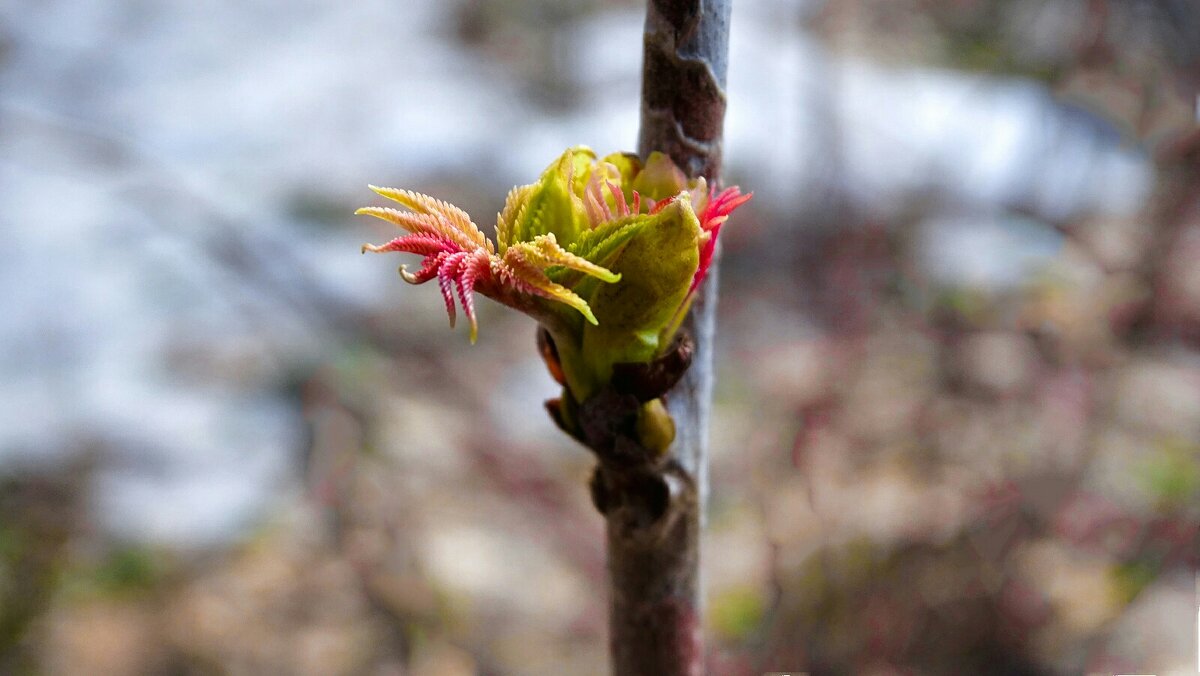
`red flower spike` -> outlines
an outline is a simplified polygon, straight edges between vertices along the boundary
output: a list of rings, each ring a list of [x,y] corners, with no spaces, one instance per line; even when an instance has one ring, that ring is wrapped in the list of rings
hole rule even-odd
[[[702,245],[697,271],[692,283],[689,293],[695,290],[702,282],[711,264],[721,227],[732,212],[752,198],[753,193],[742,194],[738,186],[734,186],[721,191],[716,195],[709,198],[705,207],[700,215],[701,228],[708,235],[707,239]]]

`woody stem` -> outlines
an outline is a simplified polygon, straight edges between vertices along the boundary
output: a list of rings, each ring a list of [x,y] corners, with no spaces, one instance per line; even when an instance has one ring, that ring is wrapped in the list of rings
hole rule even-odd
[[[610,577],[610,638],[614,673],[620,676],[650,675],[698,675],[704,672],[704,650],[701,630],[702,604],[699,580],[700,536],[707,481],[707,431],[713,378],[712,363],[718,265],[715,257],[704,285],[698,291],[682,329],[694,339],[694,361],[666,399],[677,433],[666,460],[628,465],[602,461],[593,484],[594,492],[603,496]],[[720,170],[729,22],[732,0],[649,0],[645,27],[642,102],[639,153],[644,157],[654,150],[665,152],[691,177],[704,176],[715,190]]]

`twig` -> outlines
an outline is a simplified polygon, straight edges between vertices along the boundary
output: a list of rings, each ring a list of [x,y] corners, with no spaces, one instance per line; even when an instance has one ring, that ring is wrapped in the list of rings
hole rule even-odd
[[[677,432],[668,457],[655,462],[624,464],[607,461],[595,444],[589,443],[602,459],[592,486],[597,505],[606,516],[611,595],[610,638],[615,675],[699,675],[704,670],[699,573],[699,542],[707,480],[707,430],[713,377],[712,360],[718,266],[715,260],[682,329],[692,340],[691,364],[665,398]],[[666,153],[691,176],[705,176],[715,189],[719,176],[725,107],[725,79],[731,0],[650,0],[644,34],[643,92],[639,152],[643,157],[656,150]]]

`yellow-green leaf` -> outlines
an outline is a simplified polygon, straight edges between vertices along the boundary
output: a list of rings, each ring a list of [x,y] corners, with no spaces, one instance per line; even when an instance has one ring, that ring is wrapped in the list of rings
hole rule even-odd
[[[701,233],[700,225],[686,194],[682,194],[628,240],[609,268],[622,276],[619,284],[599,286],[590,297],[589,304],[598,321],[597,325],[583,327],[582,352],[601,382],[608,381],[613,364],[623,362],[646,362],[658,353],[661,332],[671,321],[686,297],[698,265],[697,243]]]
[[[637,175],[633,182],[632,188],[637,191],[644,197],[648,197],[656,201],[672,197],[687,187],[686,177],[682,172],[667,155],[656,151],[650,155],[644,167]]]
[[[526,203],[515,219],[510,242],[530,241],[540,235],[553,233],[560,242],[568,245],[576,240],[580,234],[588,228],[587,216],[581,199],[572,189],[574,166],[577,160],[583,153],[574,149],[569,149],[548,167],[529,193]]]

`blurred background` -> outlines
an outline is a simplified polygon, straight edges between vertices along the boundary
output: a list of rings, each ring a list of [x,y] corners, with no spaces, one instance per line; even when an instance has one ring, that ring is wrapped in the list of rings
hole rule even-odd
[[[406,286],[395,273],[400,257],[360,257],[359,245],[391,237],[384,224],[350,214],[375,200],[366,183],[412,188],[460,204],[487,230],[510,185],[528,182],[567,145],[629,150],[637,137],[643,3],[630,0],[120,1],[6,0],[0,13],[0,674],[607,674],[602,522],[586,498],[590,456],[553,427],[540,404],[557,392],[534,350],[532,321],[482,300],[479,344],[448,328],[437,290]],[[725,178],[757,194],[725,230],[705,575],[711,673],[1035,674],[1194,673],[1200,532],[1200,155],[1200,7],[1190,0],[736,0],[732,26]]]

